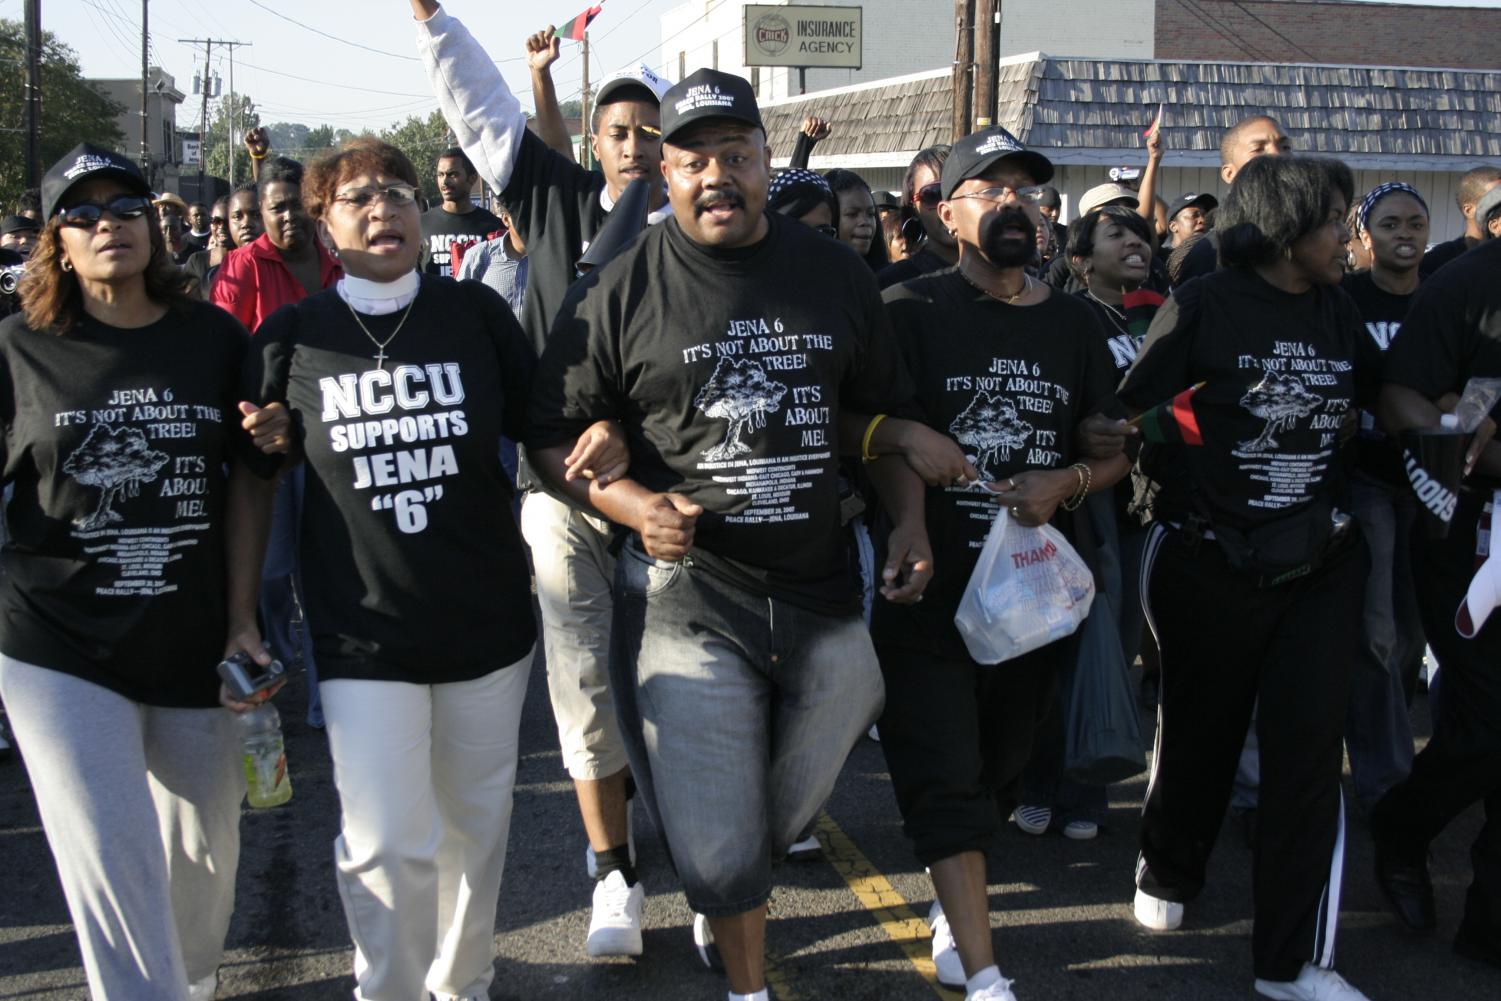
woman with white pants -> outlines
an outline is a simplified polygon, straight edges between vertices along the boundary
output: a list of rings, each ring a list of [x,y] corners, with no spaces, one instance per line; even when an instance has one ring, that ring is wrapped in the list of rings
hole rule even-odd
[[[511,489],[498,458],[500,436],[519,438],[534,359],[530,345],[500,295],[480,284],[418,274],[422,236],[415,169],[398,149],[375,139],[358,139],[318,160],[304,176],[303,197],[324,242],[345,268],[338,285],[276,312],[258,329],[248,392],[262,403],[285,402],[301,429],[306,471],[300,538],[305,593],[343,822],[335,847],[340,892],[356,951],[356,1000],[484,999],[493,976],[494,928],[516,770],[519,720],[535,644],[528,566],[510,509]],[[579,468],[624,465],[624,439],[601,426],[580,451]],[[241,629],[253,630],[254,561],[247,561],[230,612]],[[249,504],[264,516],[271,489],[267,482]]]
[[[154,221],[149,188],[132,162],[111,151],[82,143],[49,170],[41,185],[46,221],[22,288],[23,311],[0,324],[0,453],[4,484],[13,487],[0,588],[0,686],[53,852],[95,1001],[185,1001],[212,998],[234,900],[242,778],[232,716],[217,705],[215,665],[227,647],[225,538],[235,527],[226,515],[224,467],[243,446],[285,447],[290,426],[284,411],[237,403],[248,336],[236,320],[190,295]]]

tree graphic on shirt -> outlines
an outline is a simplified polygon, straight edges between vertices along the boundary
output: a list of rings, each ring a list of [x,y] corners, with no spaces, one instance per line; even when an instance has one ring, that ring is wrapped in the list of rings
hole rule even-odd
[[[1253,415],[1266,419],[1267,423],[1260,434],[1254,439],[1240,443],[1239,447],[1246,452],[1257,453],[1280,447],[1275,434],[1292,430],[1298,420],[1310,416],[1323,404],[1323,398],[1309,391],[1297,376],[1267,370],[1260,381],[1246,392],[1239,402]]]
[[[75,519],[74,526],[85,531],[122,521],[124,517],[114,510],[116,501],[137,496],[141,484],[151,482],[169,458],[167,453],[151,449],[144,434],[137,428],[123,426],[112,429],[108,424],[94,424],[83,442],[63,461],[62,470],[82,485],[100,488],[102,492],[97,508],[87,516]]]
[[[1034,428],[1029,422],[1021,419],[1013,401],[998,395],[992,397],[988,392],[981,390],[964,410],[953,419],[948,430],[960,444],[974,447],[978,452],[972,459],[983,480],[996,480],[992,463],[1009,461],[1012,450],[1024,448]]]
[[[769,378],[759,364],[751,360],[738,360],[722,357],[709,380],[695,397],[694,406],[709,417],[729,421],[725,436],[719,444],[701,453],[708,461],[720,461],[751,452],[750,447],[740,440],[743,432],[762,429],[765,425],[766,415],[777,410],[788,389],[785,385]]]

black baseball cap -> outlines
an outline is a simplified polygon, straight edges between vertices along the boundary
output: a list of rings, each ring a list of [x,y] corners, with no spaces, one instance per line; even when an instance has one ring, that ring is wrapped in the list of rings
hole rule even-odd
[[[1027,149],[1011,134],[1003,128],[997,126],[965,136],[954,144],[941,172],[941,195],[946,201],[962,181],[980,176],[994,164],[1003,160],[1014,159],[1030,174],[1035,184],[1042,185],[1050,181],[1054,174],[1054,167],[1050,160],[1041,154]]]
[[[706,68],[697,71],[670,88],[661,100],[662,142],[671,142],[674,136],[695,123],[711,119],[730,119],[764,130],[755,95],[748,81],[738,76]]]
[[[51,219],[69,190],[83,181],[96,178],[111,177],[121,181],[134,193],[150,198],[151,190],[136,164],[118,152],[88,143],[81,143],[50,167],[42,179],[41,189],[43,219]]]
[[[878,209],[902,210],[902,199],[900,194],[894,191],[884,190],[873,191],[873,201]]]
[[[39,232],[40,224],[30,217],[17,215],[9,215],[0,221],[0,235],[7,235],[22,232]]]
[[[1216,208],[1218,204],[1217,198],[1207,193],[1188,193],[1181,196],[1170,205],[1168,211],[1168,220],[1170,221],[1181,211],[1191,206],[1197,207],[1206,212]]]

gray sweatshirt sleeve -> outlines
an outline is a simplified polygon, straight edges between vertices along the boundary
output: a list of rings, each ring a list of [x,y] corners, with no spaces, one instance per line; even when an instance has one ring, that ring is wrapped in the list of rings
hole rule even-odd
[[[441,8],[429,20],[417,22],[417,45],[428,79],[447,124],[484,181],[497,193],[507,187],[527,122],[520,105],[491,59],[462,23]]]

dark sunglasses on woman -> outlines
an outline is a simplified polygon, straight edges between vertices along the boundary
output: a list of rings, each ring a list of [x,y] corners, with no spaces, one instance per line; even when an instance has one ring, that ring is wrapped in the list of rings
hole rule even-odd
[[[140,217],[146,213],[151,203],[148,198],[136,195],[119,195],[106,203],[90,202],[82,202],[59,208],[56,213],[62,225],[73,227],[93,227],[98,223],[102,215],[107,212],[118,221],[129,221]]]

